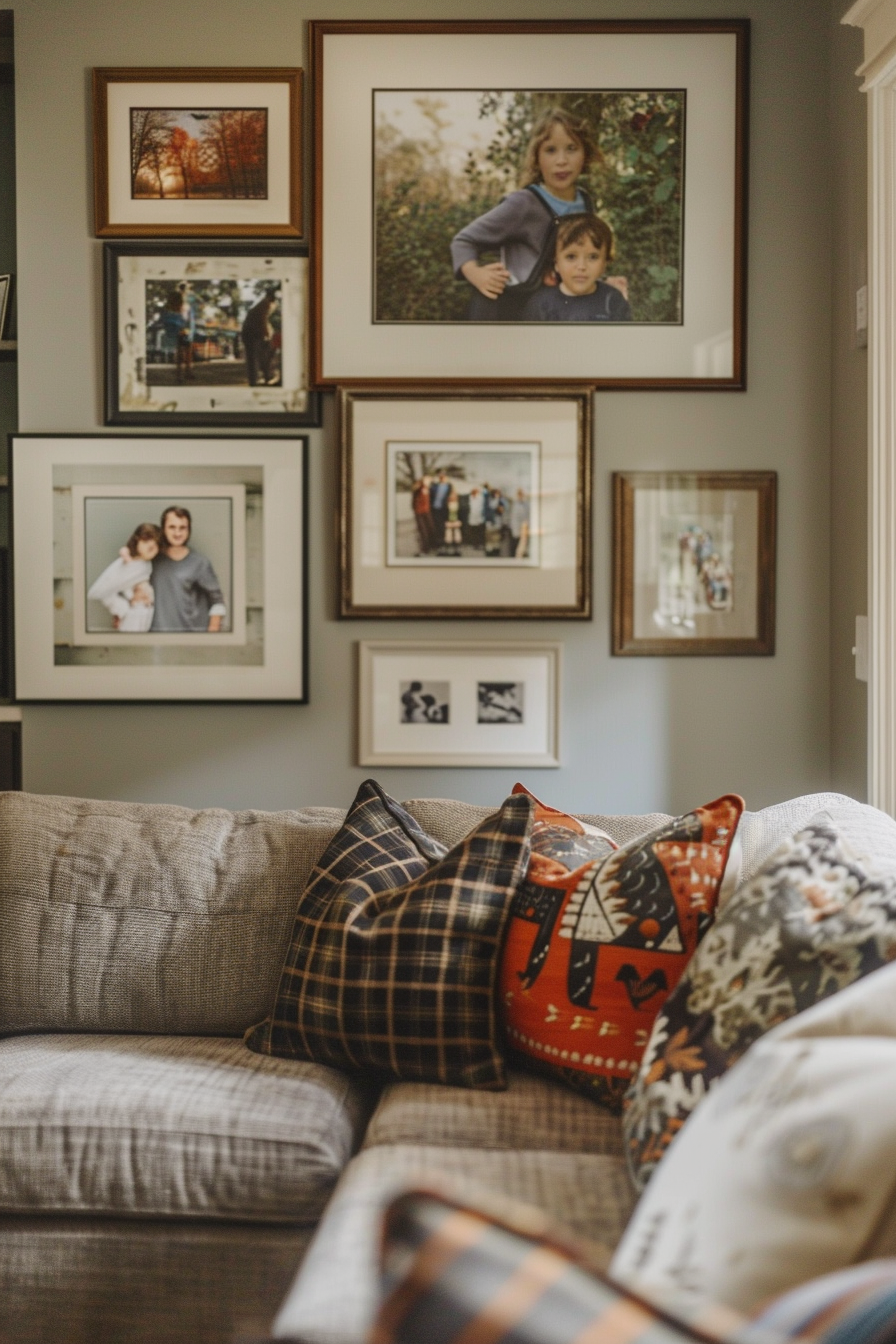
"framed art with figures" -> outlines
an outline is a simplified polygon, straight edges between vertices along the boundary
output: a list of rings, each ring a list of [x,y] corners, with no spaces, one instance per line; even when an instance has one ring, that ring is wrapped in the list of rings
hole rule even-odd
[[[23,701],[307,701],[306,528],[306,445],[304,439],[271,439],[14,435],[11,444],[16,699]]]
[[[559,767],[560,699],[562,645],[555,643],[362,641],[359,646],[359,765]]]
[[[316,383],[584,380],[606,388],[743,388],[745,376],[745,312],[748,20],[747,21],[313,22],[315,311],[312,375]]]
[[[532,387],[518,393],[502,388],[387,390],[345,387],[338,391],[341,451],[340,522],[340,614],[345,617],[456,619],[589,619],[591,614],[591,455],[592,393],[587,387]]]
[[[155,426],[306,426],[319,424],[319,395],[309,389],[307,373],[308,277],[307,248],[299,244],[270,242],[263,244],[208,241],[171,243],[106,243],[104,250],[105,348],[105,424]]]
[[[771,471],[717,472],[619,472],[613,477],[614,529],[613,653],[619,655],[772,655],[775,645],[776,473]]]

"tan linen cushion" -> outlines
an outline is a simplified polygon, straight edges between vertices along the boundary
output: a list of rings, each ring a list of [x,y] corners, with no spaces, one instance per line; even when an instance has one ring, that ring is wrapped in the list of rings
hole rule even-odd
[[[448,799],[424,799],[407,800],[403,805],[426,831],[436,839],[450,847],[456,844],[475,826],[498,809],[501,800],[497,798],[494,805],[479,805]],[[622,815],[574,814],[582,821],[608,833],[620,845],[643,834],[672,819],[668,813],[653,813],[640,815]]]
[[[500,1152],[492,1150],[397,1145],[368,1148],[352,1161],[343,1175],[274,1324],[273,1337],[298,1337],[306,1344],[365,1344],[379,1300],[378,1258],[385,1205],[409,1185],[435,1185],[474,1204],[489,1192],[530,1204],[548,1213],[571,1231],[612,1249],[626,1224],[634,1199],[622,1160],[609,1156],[536,1151]]]
[[[0,794],[0,1033],[40,1030],[118,1031],[239,1035],[268,1011],[275,994],[296,906],[314,862],[340,825],[344,814],[328,807],[273,813],[107,802],[19,793]]]
[[[259,1220],[267,1222],[313,1222],[319,1215],[338,1176],[359,1141],[369,1110],[369,1098],[348,1076],[315,1064],[260,1057],[231,1039],[72,1034],[8,1038],[0,1042],[0,1212],[91,1213]]]
[[[617,1280],[670,1302],[682,1300],[688,1309],[715,1300],[742,1311],[753,1311],[762,1301],[816,1276],[867,1259],[896,1254],[896,1126],[893,1122],[893,1099],[896,1094],[896,964],[888,964],[777,1027],[754,1044],[708,1094],[673,1141],[651,1179],[614,1258],[610,1271]]]
[[[619,1117],[550,1079],[509,1069],[507,1091],[499,1093],[474,1092],[468,1089],[417,1083],[396,1083],[385,1088],[365,1134],[364,1148],[384,1144],[422,1144],[431,1146],[508,1150],[528,1149],[623,1156],[622,1132]]]

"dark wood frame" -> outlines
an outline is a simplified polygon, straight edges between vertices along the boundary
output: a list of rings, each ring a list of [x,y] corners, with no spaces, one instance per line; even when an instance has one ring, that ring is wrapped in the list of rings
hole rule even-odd
[[[312,89],[313,178],[311,231],[313,252],[311,323],[311,384],[322,389],[350,383],[356,387],[408,386],[416,384],[468,385],[471,379],[454,377],[417,379],[325,376],[322,366],[323,307],[322,302],[323,246],[323,48],[326,35],[339,33],[371,35],[410,33],[437,36],[451,34],[483,35],[507,33],[545,37],[557,34],[678,34],[733,34],[736,38],[734,233],[733,372],[731,378],[694,377],[665,377],[585,378],[600,390],[746,390],[749,78],[750,19],[698,20],[602,20],[524,21],[309,21],[309,61]],[[486,378],[491,385],[526,386],[545,378]]]
[[[366,386],[339,387],[337,395],[340,453],[338,540],[339,560],[339,616],[343,618],[373,619],[484,620],[548,620],[567,619],[590,620],[592,616],[592,470],[593,386],[555,384],[526,387],[524,392],[511,392],[506,385],[480,385],[462,387],[427,385],[418,389],[386,387],[376,390]],[[576,508],[577,530],[576,581],[577,595],[575,605],[550,607],[445,605],[429,606],[360,605],[354,602],[352,587],[353,428],[352,412],[355,401],[427,401],[495,401],[522,402],[574,400],[578,402],[578,474]]]
[[[98,237],[208,237],[299,238],[303,236],[302,168],[302,107],[303,71],[297,68],[188,68],[94,68],[92,86],[95,232]],[[119,224],[109,218],[108,129],[107,91],[110,84],[134,82],[189,83],[286,83],[289,87],[289,190],[290,218],[288,223],[237,225],[227,224]]]
[[[613,474],[613,609],[612,654],[624,656],[680,656],[773,655],[775,650],[775,612],[777,473],[773,471],[678,472],[618,472]],[[634,633],[634,581],[635,539],[634,516],[635,494],[638,488],[655,488],[663,485],[708,490],[744,489],[756,491],[758,498],[758,521],[756,543],[757,591],[756,636],[747,638],[635,638]]]
[[[119,405],[118,259],[123,256],[209,255],[230,256],[279,255],[290,257],[308,257],[308,248],[304,244],[276,241],[266,243],[219,241],[171,243],[105,243],[103,262],[104,297],[104,365],[105,379],[104,424],[149,428],[160,426],[229,428],[238,426],[278,428],[315,427],[321,424],[320,394],[308,387],[308,409],[304,412],[215,412],[121,411]],[[308,311],[308,298],[306,294],[306,316]]]
[[[301,697],[253,699],[235,696],[217,699],[130,698],[24,697],[22,703],[49,704],[118,704],[131,705],[144,703],[171,704],[279,704],[306,705],[310,699],[309,669],[310,665],[309,640],[310,619],[309,602],[309,464],[310,454],[309,435],[295,435],[295,441],[301,453],[302,497],[301,513],[297,520],[302,529],[301,544],[302,581],[299,616],[302,634],[301,665],[302,693]],[[13,503],[9,517],[10,537],[6,616],[11,632],[10,645],[13,655],[10,660],[10,692],[13,699],[17,698],[15,649],[14,644],[15,620],[15,545],[14,534],[15,512]],[[102,436],[98,433],[41,434],[12,432],[7,436],[10,500],[14,500],[14,443],[31,439],[85,439],[95,441]],[[129,443],[139,443],[143,438],[156,443],[159,436],[129,434],[125,437]],[[251,436],[261,443],[275,443],[288,436],[257,436]],[[219,435],[222,440],[244,438],[249,436]],[[202,437],[192,436],[190,442],[202,441]],[[174,441],[182,436],[170,436]]]

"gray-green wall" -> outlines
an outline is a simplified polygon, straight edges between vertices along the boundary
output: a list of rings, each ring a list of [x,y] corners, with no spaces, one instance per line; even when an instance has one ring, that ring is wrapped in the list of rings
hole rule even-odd
[[[525,772],[526,782],[553,802],[585,810],[682,809],[732,789],[743,793],[750,808],[830,784],[832,742],[851,737],[860,708],[842,661],[841,635],[859,601],[859,574],[835,609],[834,679],[848,709],[832,719],[830,694],[831,384],[854,386],[853,352],[832,347],[832,262],[845,209],[829,117],[831,90],[854,110],[855,43],[834,33],[828,0],[631,0],[566,0],[561,9],[545,0],[316,0],[218,0],[212,8],[134,0],[16,0],[20,428],[25,431],[93,431],[101,426],[101,244],[91,236],[90,68],[97,65],[302,65],[306,18],[706,17],[729,13],[753,19],[749,266],[749,389],[746,393],[602,394],[595,400],[595,620],[580,624],[341,622],[334,618],[335,439],[331,405],[323,429],[311,434],[311,703],[307,706],[30,706],[25,709],[25,784],[29,789],[96,796],[274,808],[312,802],[345,804],[365,772],[354,764],[354,644],[359,638],[546,637],[565,641],[562,769]],[[610,472],[620,468],[775,468],[780,474],[777,654],[772,658],[614,659],[610,657]],[[479,801],[496,801],[515,780],[511,770],[383,770],[378,777],[397,795],[452,795]],[[854,396],[838,423],[837,488],[850,484],[849,519],[834,553],[862,551],[865,537],[851,455],[864,434]],[[862,753],[838,745],[837,769],[860,792]],[[839,280],[833,295],[838,343],[845,291]]]

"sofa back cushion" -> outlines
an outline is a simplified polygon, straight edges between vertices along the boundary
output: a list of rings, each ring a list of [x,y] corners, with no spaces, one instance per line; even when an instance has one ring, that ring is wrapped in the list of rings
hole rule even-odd
[[[312,867],[342,822],[343,812],[325,807],[273,813],[97,801],[20,793],[0,793],[0,1033],[59,1030],[238,1035],[265,1014],[273,1000],[297,903]]]

